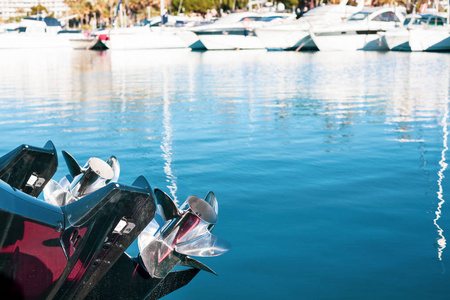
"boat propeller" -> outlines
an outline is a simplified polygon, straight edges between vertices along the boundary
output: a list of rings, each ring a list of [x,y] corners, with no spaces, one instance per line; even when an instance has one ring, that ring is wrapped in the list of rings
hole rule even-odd
[[[177,265],[192,267],[212,273],[217,274],[214,271],[202,263],[189,256],[209,257],[216,256],[226,253],[231,249],[231,245],[226,241],[210,233],[218,219],[218,206],[216,198],[213,192],[209,192],[204,199],[194,196],[188,197],[187,201],[178,208],[173,200],[166,193],[161,190],[156,188],[154,191],[158,208],[157,216],[151,222],[138,237],[138,245],[140,252],[141,259],[147,271],[152,277],[163,278]]]
[[[59,183],[53,180],[51,180],[45,187],[43,191],[45,201],[49,203],[60,207],[73,202],[103,187],[112,182],[117,182],[120,174],[120,166],[116,157],[112,156],[105,162],[99,158],[91,157],[87,162],[84,167],[81,167],[75,159],[67,151],[62,151],[65,160],[70,174],[62,178]]]
[[[211,233],[218,220],[218,202],[213,192],[209,192],[204,199],[194,196],[188,197],[186,202],[178,207],[172,198],[160,189],[153,190],[145,178],[141,175],[130,185],[117,183],[120,173],[120,166],[116,157],[112,156],[106,161],[92,156],[83,167],[67,151],[62,153],[70,173],[59,181],[51,180],[57,169],[58,156],[54,145],[49,141],[43,148],[21,145],[0,158],[0,224],[4,221],[4,229],[0,234],[0,286],[5,287],[11,286],[15,298],[34,299],[128,299],[132,300],[149,299],[158,299],[186,285],[202,270],[216,274],[212,269],[190,256],[207,257],[218,256],[229,251],[231,247],[229,243]],[[137,237],[140,253],[135,257],[130,257],[126,251]],[[173,270],[177,265],[190,267],[183,270]],[[43,192],[45,203],[37,197]],[[56,206],[49,209],[49,204]]]
[[[216,274],[213,270],[199,261],[189,256],[208,257],[218,256],[227,252],[232,248],[229,243],[211,233],[218,220],[218,202],[213,192],[208,192],[204,200],[195,196],[191,196],[178,208],[173,199],[163,191],[156,188],[154,192],[158,209],[157,214],[137,238],[141,261],[148,273],[154,278],[165,278],[176,265],[191,267]],[[120,172],[120,166],[116,157],[112,156],[106,161],[92,156],[82,168],[74,157],[64,150],[63,156],[67,164],[70,175],[65,176],[58,182],[51,180],[44,189],[44,198],[46,202],[60,207],[71,203],[105,186],[111,182],[117,182]]]

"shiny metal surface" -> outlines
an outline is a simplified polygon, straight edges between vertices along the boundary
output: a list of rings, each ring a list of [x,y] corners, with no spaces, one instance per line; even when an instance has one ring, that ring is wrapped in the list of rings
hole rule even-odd
[[[218,213],[218,202],[215,195],[212,191],[209,191],[206,196],[205,199],[206,202],[210,204],[210,205],[214,210],[217,215]]]
[[[81,167],[75,159],[67,151],[62,151],[64,157],[69,169],[70,175],[63,177],[59,183],[51,179],[49,183],[44,189],[44,197],[45,201],[53,205],[62,206],[73,202],[80,198],[89,194],[103,187],[112,182],[117,182],[120,174],[120,165],[117,158],[115,156],[111,156],[107,162],[95,157],[91,157],[86,164],[85,167]]]
[[[68,191],[68,186],[64,187],[59,183],[51,179],[47,186],[43,189],[44,198],[46,202],[58,207],[74,202],[77,198],[73,196],[74,195]],[[64,182],[71,183],[68,182],[66,177],[64,177]]]
[[[107,162],[92,156],[82,168],[68,152],[62,152],[71,174],[65,176],[58,182],[45,175],[42,179],[44,202],[0,180],[0,227],[5,229],[0,234],[0,285],[4,298],[45,299],[98,299],[98,295],[112,295],[133,299],[158,299],[185,285],[201,270],[216,274],[213,270],[197,260],[188,257],[185,253],[200,256],[210,256],[223,254],[229,250],[227,243],[212,235],[208,228],[217,221],[217,214],[209,202],[194,196],[187,198],[188,209],[181,211],[170,197],[161,190],[155,190],[156,202],[150,185],[144,177],[140,176],[129,186],[117,183],[121,168],[116,157],[111,156]],[[28,177],[30,172],[45,168],[45,162],[49,162],[50,173],[55,165],[55,153],[53,144],[46,143],[52,149],[36,148],[29,152],[29,146],[21,147],[0,159],[3,164],[0,168],[6,174],[15,176],[12,183],[18,184]],[[133,259],[124,253],[137,236],[143,262],[138,258]],[[39,164],[31,164],[19,159],[25,154],[37,160]],[[189,270],[171,272],[176,264],[193,268]],[[35,184],[40,178],[38,173],[32,173],[33,183],[29,178],[26,185]],[[159,216],[155,219],[156,203],[161,207]],[[133,288],[133,293],[125,295],[119,291]],[[38,158],[46,156],[47,160],[39,162]],[[30,194],[40,189],[30,189]],[[117,278],[127,279],[117,283]],[[15,174],[14,169],[23,171]]]
[[[177,265],[189,266],[207,271],[211,273],[216,274],[215,272],[205,265],[198,261],[189,257],[188,255],[207,257],[220,255],[226,253],[231,249],[231,245],[227,242],[210,233],[212,226],[217,222],[218,218],[216,212],[218,209],[217,200],[212,192],[208,193],[207,198],[209,202],[195,196],[190,196],[182,206],[183,210],[179,209],[171,198],[165,193],[159,189],[155,189],[155,193],[158,205],[161,205],[161,217],[168,222],[161,226],[155,221],[151,222],[138,237],[138,243],[141,257],[147,271],[152,277],[159,278],[163,278]]]
[[[2,180],[11,186],[31,196],[36,197],[38,196],[56,171],[58,162],[55,146],[50,140],[41,148],[24,144],[4,155],[0,159],[0,179]]]
[[[94,157],[93,157],[88,160],[88,165],[92,171],[96,173],[98,176],[108,180],[112,179],[114,176],[114,172],[109,164],[98,158]]]
[[[107,183],[112,182],[117,182],[119,178],[120,174],[120,165],[118,160],[115,156],[111,156],[107,161],[107,163],[111,168],[113,172],[113,174],[112,178],[106,181]]]
[[[81,178],[75,184],[85,184],[85,191],[89,192],[88,196],[76,198],[69,189],[72,178],[69,174],[58,183],[52,179],[44,189],[45,202],[35,198],[0,180],[0,227],[4,230],[0,231],[0,288],[4,298],[45,299],[84,299],[109,270],[155,215],[156,209],[150,185],[142,176],[137,178],[133,186],[114,184],[105,185],[104,181],[118,179],[119,165],[115,157],[106,162],[92,157],[85,168],[78,168],[84,172],[76,175]],[[54,145],[48,142],[44,148],[21,146],[0,159],[3,163],[2,169],[14,185],[21,182],[31,174],[39,179],[41,173],[34,173],[38,170],[46,172],[42,178],[51,172],[55,166]],[[102,185],[98,184],[98,178],[102,179]],[[69,159],[69,164],[73,165],[74,160]],[[32,195],[37,189],[30,189]],[[24,155],[29,158],[22,161]]]
[[[66,151],[62,150],[63,157],[68,167],[70,173],[72,177],[74,177],[84,172],[83,168],[81,167],[73,156]]]
[[[106,182],[114,177],[114,173],[111,167],[105,162],[98,158],[92,157],[87,162],[82,173],[76,176],[71,184],[70,188],[70,192],[76,197],[81,197],[89,194],[102,187],[106,185]]]
[[[227,252],[231,249],[230,243],[208,232],[195,239],[182,243],[176,245],[175,250],[180,253],[186,255],[196,256],[203,257],[211,257],[221,255]]]
[[[206,222],[211,224],[215,224],[217,222],[218,218],[217,214],[216,213],[209,203],[202,199],[198,197],[194,196],[190,196],[187,201],[192,211],[200,218]]]
[[[155,188],[154,193],[155,193],[156,201],[157,205],[161,207],[161,215],[165,221],[167,221],[177,217],[181,217],[182,213],[177,207],[173,200],[170,197],[170,196],[163,191],[157,188]]]

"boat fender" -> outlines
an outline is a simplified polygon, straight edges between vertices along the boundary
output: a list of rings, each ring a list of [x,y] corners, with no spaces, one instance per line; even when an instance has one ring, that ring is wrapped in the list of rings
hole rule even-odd
[[[299,19],[303,14],[303,12],[301,8],[299,7],[298,7],[295,9],[296,19]]]
[[[246,18],[242,20],[242,22],[243,26],[247,28],[250,22],[250,19]]]

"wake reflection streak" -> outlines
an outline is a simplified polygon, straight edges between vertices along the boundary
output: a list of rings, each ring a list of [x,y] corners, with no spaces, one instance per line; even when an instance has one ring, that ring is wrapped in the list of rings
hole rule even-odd
[[[448,144],[447,146],[448,138],[448,130],[447,126],[448,112],[448,106],[446,103],[444,110],[444,115],[442,120],[442,124],[443,128],[442,129],[444,134],[443,137],[443,149],[441,152],[441,160],[439,161],[440,169],[438,173],[438,193],[437,191],[439,202],[435,214],[436,216],[433,222],[437,229],[438,237],[437,243],[438,253],[438,259],[442,262],[442,256],[443,252],[446,247],[446,240],[444,234],[444,230],[438,225],[438,221],[441,217],[442,211],[441,212],[442,207],[445,202],[443,195],[443,191],[442,182],[444,178],[444,172],[448,165],[446,162],[446,153],[448,149]]]
[[[161,148],[163,152],[162,156],[164,160],[164,171],[166,175],[166,179],[168,183],[168,187],[173,200],[174,200],[177,205],[179,204],[176,195],[177,187],[176,176],[174,176],[172,169],[172,134],[173,130],[172,123],[172,118],[170,110],[170,101],[168,93],[168,84],[165,79],[166,78],[164,75],[163,92],[163,124],[164,130],[163,134],[164,136],[161,144]]]

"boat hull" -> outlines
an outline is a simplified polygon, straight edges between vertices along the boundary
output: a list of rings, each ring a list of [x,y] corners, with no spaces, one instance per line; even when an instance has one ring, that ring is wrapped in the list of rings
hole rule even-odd
[[[293,26],[279,26],[275,27],[259,28],[255,30],[256,35],[260,38],[265,48],[269,50],[318,50],[309,33],[309,31],[300,29]]]
[[[380,36],[381,41],[392,51],[411,51],[411,49],[409,43],[409,30],[405,28],[402,28],[402,29],[390,31],[383,32]]]
[[[450,27],[445,26],[438,28],[431,28],[427,29],[423,28],[411,30],[409,44],[410,42],[411,51],[427,51],[450,52]]]
[[[105,41],[105,45],[112,50],[130,50],[153,49],[172,49],[187,48],[188,46],[175,32],[162,30],[160,31],[151,31],[141,32],[125,31],[118,30],[109,32],[109,40]]]
[[[70,39],[70,41],[71,45],[74,50],[104,50],[108,49],[104,43],[97,38],[80,38],[78,39]]]
[[[41,34],[13,33],[5,33],[0,35],[0,49],[24,49],[47,48],[71,48],[70,39],[77,38],[82,38],[85,36],[81,33],[46,34],[45,33]]]
[[[390,49],[379,40],[378,30],[355,30],[353,31],[343,31],[315,33],[312,34],[313,40],[320,51],[355,51],[359,50],[372,51],[386,51]]]
[[[245,28],[238,28],[236,29],[226,29],[206,31],[195,31],[199,39],[207,50],[242,50],[261,49],[265,49],[265,47],[260,39],[256,35],[253,30],[249,30]]]
[[[193,50],[198,51],[206,50],[206,48],[195,33],[190,30],[185,30],[181,29],[175,32],[175,34],[184,42],[186,46]]]

